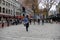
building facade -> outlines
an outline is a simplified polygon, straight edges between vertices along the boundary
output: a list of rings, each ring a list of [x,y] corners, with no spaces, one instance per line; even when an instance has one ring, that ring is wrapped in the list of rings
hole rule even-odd
[[[16,12],[19,12],[19,14],[21,9],[20,8],[20,3],[19,3],[15,0],[0,0],[0,3],[1,13],[4,13],[12,15],[16,15]],[[17,15],[19,15],[18,13]],[[4,10],[3,11],[3,9],[4,9]],[[7,13],[7,11],[8,11],[8,12]]]
[[[56,7],[57,9],[57,13],[60,13],[60,1]]]
[[[17,16],[21,14],[21,6],[19,2],[15,0],[0,0],[0,15],[9,17],[10,16],[15,16],[13,15]],[[0,17],[0,19],[1,19],[1,18]]]
[[[18,19],[16,20],[20,19],[17,17],[20,16],[22,11],[22,9],[21,5],[18,1],[14,0],[0,0],[0,27],[2,27],[6,25],[11,24],[14,20]]]

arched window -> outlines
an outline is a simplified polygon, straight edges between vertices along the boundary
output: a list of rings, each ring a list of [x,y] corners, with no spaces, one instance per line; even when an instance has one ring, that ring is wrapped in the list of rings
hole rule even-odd
[[[0,0],[0,4],[1,4],[1,0]]]
[[[9,14],[9,9],[7,9],[7,14]]]
[[[11,13],[12,16],[12,9],[10,13]]]
[[[10,13],[10,8],[9,10],[9,15]]]
[[[5,13],[5,8],[3,8],[3,13]]]
[[[5,0],[2,0],[2,4],[5,5]]]
[[[6,13],[8,13],[8,10],[6,8]]]
[[[1,6],[0,8],[0,13],[1,11]]]

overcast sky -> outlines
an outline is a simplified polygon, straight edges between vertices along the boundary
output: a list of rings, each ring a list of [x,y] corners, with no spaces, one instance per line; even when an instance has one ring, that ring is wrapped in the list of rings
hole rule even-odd
[[[39,5],[39,9],[44,9],[45,7],[44,3],[46,0],[38,0]],[[56,4],[58,4],[58,3],[60,0],[52,0],[56,2],[54,3],[56,3],[55,5],[53,4],[50,10],[53,10],[53,7],[55,12],[56,8]],[[48,1],[50,0],[47,0]]]
[[[46,0],[38,0],[38,2],[42,1],[40,2],[46,1]],[[55,2],[59,2],[60,0],[54,0]],[[50,0],[47,0],[48,1]]]

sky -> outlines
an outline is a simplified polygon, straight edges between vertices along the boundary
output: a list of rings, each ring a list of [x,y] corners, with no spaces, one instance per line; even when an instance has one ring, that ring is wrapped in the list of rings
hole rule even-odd
[[[42,2],[47,1],[45,0],[38,0],[38,2]],[[59,2],[60,0],[55,0],[53,1]],[[48,1],[50,0],[47,0]]]
[[[46,5],[44,5],[44,2],[46,2],[46,0],[38,0],[38,4],[39,4],[39,9],[44,9],[46,7]],[[53,10],[54,7],[54,10],[56,10],[56,5],[53,4],[50,10]],[[56,3],[59,3],[60,0],[54,0]],[[19,0],[22,4],[22,5],[24,0]],[[47,1],[50,1],[50,0],[47,0]],[[18,0],[17,0],[18,1]]]
[[[45,7],[44,2],[46,2],[46,0],[38,0],[39,5],[39,9],[44,9],[46,6]],[[56,11],[56,4],[57,6],[60,0],[53,0],[55,1],[50,10]],[[54,9],[53,10],[53,8],[54,8]]]
[[[56,5],[52,5],[51,9],[49,10],[52,11],[56,11]]]

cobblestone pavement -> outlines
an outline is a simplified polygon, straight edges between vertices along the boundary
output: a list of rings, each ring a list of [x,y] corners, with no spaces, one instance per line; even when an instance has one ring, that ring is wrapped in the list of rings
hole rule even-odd
[[[32,25],[34,24],[30,25],[29,30],[27,33],[23,24],[19,25],[9,26],[11,27],[6,27],[2,29],[1,27],[0,30],[0,40],[60,40],[60,24],[52,23],[54,24],[46,23],[43,25],[40,24],[39,26],[38,24],[34,25]]]

